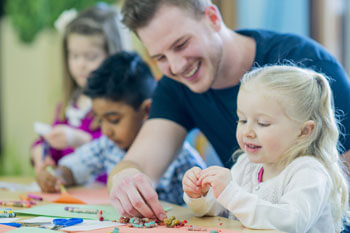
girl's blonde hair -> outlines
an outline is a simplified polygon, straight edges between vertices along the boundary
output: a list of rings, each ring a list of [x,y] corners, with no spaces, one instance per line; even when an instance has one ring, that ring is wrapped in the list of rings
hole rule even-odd
[[[332,93],[328,81],[325,76],[312,70],[300,68],[293,66],[283,66],[276,65],[256,69],[246,74],[241,81],[241,88],[262,88],[272,94],[279,96],[279,100],[285,110],[288,117],[292,120],[302,123],[306,121],[311,120],[315,122],[315,126],[311,135],[297,142],[286,152],[285,160],[281,162],[284,167],[299,156],[310,155],[316,157],[326,168],[332,180],[331,195],[330,197],[333,208],[333,216],[338,231],[340,232],[343,226],[343,219],[348,220],[348,186],[347,181],[343,172],[344,167],[340,159],[337,147],[339,133],[334,109],[332,107]]]
[[[103,36],[105,42],[104,47],[107,54],[111,55],[122,50],[123,46],[119,30],[120,22],[117,11],[112,7],[105,4],[99,4],[81,12],[79,15],[68,24],[64,31],[63,40],[63,60],[64,67],[63,98],[62,111],[60,111],[60,120],[65,119],[65,109],[73,98],[74,101],[74,92],[79,89],[79,87],[70,73],[68,63],[68,48],[67,39],[70,34],[74,33],[88,36],[99,35]]]

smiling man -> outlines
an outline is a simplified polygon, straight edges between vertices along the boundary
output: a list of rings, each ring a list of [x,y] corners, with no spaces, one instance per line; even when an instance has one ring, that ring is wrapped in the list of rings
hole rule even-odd
[[[194,128],[199,128],[205,135],[214,147],[225,167],[230,168],[233,163],[231,156],[238,147],[235,134],[237,124],[236,103],[240,80],[243,74],[255,67],[271,64],[293,63],[319,71],[332,78],[331,86],[335,94],[334,101],[336,109],[348,113],[350,109],[350,84],[345,72],[336,60],[327,51],[314,41],[293,34],[283,34],[262,30],[241,30],[233,31],[226,27],[216,6],[208,0],[126,0],[122,11],[124,24],[137,34],[165,76],[161,79],[154,95],[149,119],[144,123],[136,139],[123,160],[114,170],[110,176],[111,200],[122,215],[132,215],[136,213],[148,217],[155,216],[162,220],[166,215],[160,206],[156,193],[151,186],[149,180],[157,181],[174,158],[175,153],[181,146],[188,132]],[[342,142],[346,150],[350,150],[350,141],[348,137]],[[350,119],[345,119],[342,123],[349,134]],[[131,184],[126,189],[124,183]]]
[[[59,192],[59,185],[63,182],[66,186],[83,185],[95,180],[98,175],[105,173],[109,173],[122,159],[134,140],[145,119],[147,119],[151,103],[151,96],[156,85],[156,81],[146,63],[135,53],[121,52],[106,59],[99,68],[90,75],[87,81],[87,86],[83,92],[92,99],[95,117],[99,120],[103,134],[100,138],[77,148],[75,152],[65,157],[59,161],[59,166],[55,168],[58,178],[53,176],[44,169],[37,177],[38,183],[43,191],[48,192]],[[185,143],[176,158],[162,175],[160,182],[155,185],[155,189],[160,199],[180,205],[184,203],[182,197],[183,193],[182,184],[182,177],[186,171],[194,166],[205,167],[204,163],[196,151],[187,143]],[[127,182],[123,187],[130,187]],[[123,199],[121,203],[126,203]]]

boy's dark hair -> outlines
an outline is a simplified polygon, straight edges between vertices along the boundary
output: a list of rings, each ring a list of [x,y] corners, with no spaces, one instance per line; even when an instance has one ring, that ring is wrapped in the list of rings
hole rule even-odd
[[[104,61],[97,70],[91,73],[87,81],[87,84],[83,93],[92,99],[97,98],[101,98],[110,100],[116,102],[122,102],[133,107],[135,110],[138,109],[145,99],[151,98],[156,85],[156,82],[148,66],[136,53],[124,52],[120,52],[111,56]]]

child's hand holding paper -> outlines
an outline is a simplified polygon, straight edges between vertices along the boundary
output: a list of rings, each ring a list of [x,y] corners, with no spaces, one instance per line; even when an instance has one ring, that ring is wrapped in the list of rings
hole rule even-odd
[[[45,140],[50,144],[50,146],[56,149],[63,149],[68,147],[72,147],[75,148],[80,146],[90,141],[91,141],[91,135],[90,135],[82,130],[62,124],[63,125],[58,125],[54,126],[50,132],[44,136]]]
[[[52,126],[41,122],[35,122],[34,125],[34,131],[40,135],[43,136],[47,135],[51,130],[52,128]]]

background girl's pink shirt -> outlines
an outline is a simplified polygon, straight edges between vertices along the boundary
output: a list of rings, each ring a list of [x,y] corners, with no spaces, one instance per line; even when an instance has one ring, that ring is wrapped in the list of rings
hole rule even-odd
[[[90,129],[91,125],[93,122],[93,116],[92,112],[87,113],[81,121],[81,123],[79,127],[75,127],[69,124],[67,119],[66,118],[63,122],[59,119],[60,113],[62,110],[62,104],[57,104],[54,121],[52,124],[52,126],[60,125],[58,124],[68,125],[74,128],[80,129],[88,133],[92,136],[92,140],[99,138],[102,134],[100,128],[95,129],[97,130],[92,130]],[[58,150],[50,147],[49,149],[49,153],[54,161],[57,163],[62,157],[73,152],[74,152],[74,148],[70,147],[68,147],[62,150]],[[41,137],[35,141],[32,146],[33,147],[42,143],[43,143],[44,139]]]

